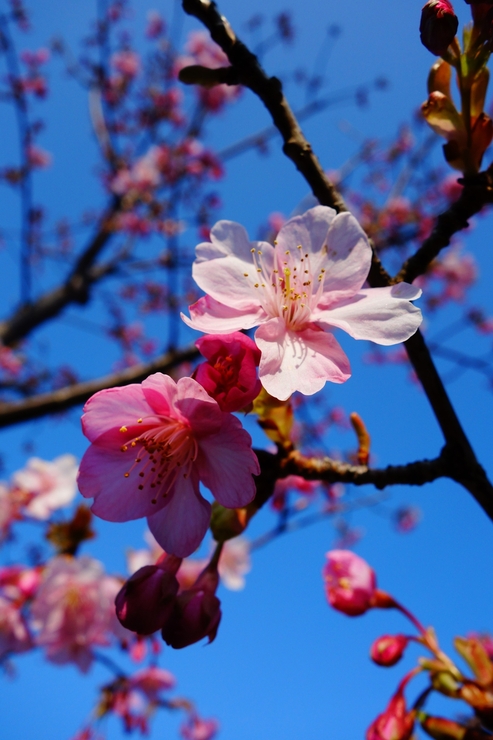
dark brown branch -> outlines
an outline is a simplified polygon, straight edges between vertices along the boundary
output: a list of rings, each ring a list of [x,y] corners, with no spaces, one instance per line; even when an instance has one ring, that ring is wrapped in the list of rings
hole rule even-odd
[[[218,13],[215,3],[208,0],[183,0],[184,11],[198,18],[208,29],[213,39],[226,53],[231,64],[236,67],[242,84],[250,88],[262,101],[268,110],[284,141],[283,151],[295,164],[321,204],[333,207],[338,211],[345,210],[346,206],[334,186],[327,178],[300,128],[292,111],[283,95],[280,81],[265,74],[254,55],[238,40],[226,19]],[[477,460],[443,385],[419,330],[405,345],[408,355],[436,416],[446,442],[446,449],[450,466],[450,477],[464,485],[473,495],[489,517],[493,520],[493,488]],[[472,188],[478,187],[483,192],[482,205],[490,195],[491,187],[488,174],[483,174],[466,183],[466,200],[469,209],[475,208]],[[433,252],[446,245],[440,241],[451,237],[451,226],[447,224],[450,217],[442,215],[441,225],[423,255],[423,265]],[[391,284],[391,280],[374,252],[373,262],[368,278],[371,287],[379,287]],[[468,211],[459,209],[454,222],[460,228],[464,227]]]
[[[51,392],[38,395],[20,402],[0,403],[0,428],[3,428],[42,417],[49,414],[58,413],[82,404],[96,392],[107,388],[141,382],[151,374],[157,372],[168,373],[181,364],[195,360],[199,355],[198,350],[192,346],[183,350],[170,352],[161,355],[150,362],[136,365],[122,371],[93,380],[79,383]]]
[[[119,209],[120,200],[116,197],[100,221],[97,232],[77,261],[69,276],[61,286],[45,293],[33,302],[20,306],[12,316],[0,323],[0,342],[6,346],[11,346],[23,339],[35,329],[46,321],[55,317],[71,303],[84,304],[88,302],[92,285],[102,276],[101,270],[93,265],[114,232],[111,227],[112,220]]]
[[[438,255],[441,250],[449,245],[454,234],[468,227],[468,220],[482,209],[487,204],[493,202],[493,171],[491,167],[484,172],[470,178],[463,178],[464,187],[459,199],[444,212],[438,216],[432,232],[415,254],[406,261],[393,282],[403,281],[412,283],[414,279],[425,272],[429,265]]]

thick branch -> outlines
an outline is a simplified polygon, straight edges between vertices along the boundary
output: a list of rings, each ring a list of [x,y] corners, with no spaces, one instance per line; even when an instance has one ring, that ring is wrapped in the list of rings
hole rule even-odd
[[[89,301],[91,287],[102,275],[100,269],[94,267],[94,263],[112,235],[111,223],[119,207],[119,199],[115,199],[101,221],[97,232],[78,260],[67,279],[61,286],[45,293],[32,303],[21,305],[10,318],[0,323],[0,342],[6,346],[12,346],[24,338],[36,328],[48,320],[54,318],[68,305],[72,303],[85,304]]]
[[[193,346],[180,351],[169,352],[161,355],[149,363],[143,363],[110,375],[94,380],[79,383],[48,393],[38,395],[20,402],[0,403],[0,428],[6,427],[54,413],[58,413],[82,404],[96,392],[107,388],[141,382],[151,374],[157,372],[168,373],[184,362],[191,362],[199,356],[198,350]]]
[[[429,265],[437,256],[442,249],[448,246],[454,234],[468,226],[468,220],[477,213],[487,204],[493,202],[493,171],[491,167],[484,172],[470,178],[463,178],[464,187],[459,199],[444,212],[438,216],[432,232],[415,254],[406,261],[393,282],[403,281],[412,283],[415,278],[424,273]]]

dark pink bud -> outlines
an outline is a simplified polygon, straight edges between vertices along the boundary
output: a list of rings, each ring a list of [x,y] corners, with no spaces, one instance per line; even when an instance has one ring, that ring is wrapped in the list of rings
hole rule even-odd
[[[402,658],[404,651],[410,639],[402,635],[386,635],[375,640],[370,650],[370,656],[372,660],[380,666],[389,667],[394,665]]]
[[[410,740],[413,733],[415,719],[415,715],[414,711],[407,712],[406,704],[402,689],[400,689],[391,699],[385,711],[379,715],[368,729],[366,735],[366,740]]]
[[[198,339],[195,343],[201,353],[208,361],[198,366],[193,376],[218,403],[222,411],[229,412],[239,411],[249,405],[257,396],[262,388],[257,376],[257,368],[259,364],[261,355],[260,351],[252,340],[240,332],[235,332],[227,335],[207,335]]]
[[[168,555],[162,564],[145,566],[141,568],[128,579],[117,595],[115,600],[116,612],[118,619],[125,628],[143,635],[152,634],[160,629],[173,612],[176,597],[179,587],[175,574],[182,560]]]
[[[195,643],[206,637],[212,642],[215,638],[221,617],[220,600],[214,595],[220,580],[215,565],[209,565],[201,574],[192,588],[181,592],[175,601],[173,611],[162,628],[162,636],[166,643],[176,649],[182,648]]]
[[[374,606],[374,598],[376,591],[376,579],[374,571],[364,560],[349,550],[334,550],[327,553],[328,561],[323,570],[327,598],[331,606],[349,616],[356,616],[361,615]]]
[[[419,27],[421,41],[426,48],[434,54],[438,56],[443,56],[454,39],[458,28],[458,19],[449,0],[429,0],[422,9],[420,28]]]

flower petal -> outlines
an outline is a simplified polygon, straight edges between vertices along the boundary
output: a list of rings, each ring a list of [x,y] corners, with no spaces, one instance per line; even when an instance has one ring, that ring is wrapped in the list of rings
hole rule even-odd
[[[263,258],[272,268],[274,257],[274,249],[270,244],[262,242],[250,242],[246,230],[239,224],[229,221],[219,221],[211,228],[211,242],[199,244],[196,248],[196,257],[192,272],[194,280],[201,289],[216,300],[239,309],[243,308],[252,309],[259,305],[254,285],[257,281],[256,269],[253,261],[252,250],[261,250]]]
[[[332,334],[325,332],[313,324],[299,332],[287,331],[283,319],[273,319],[259,327],[255,335],[255,339],[262,353],[259,374],[262,384],[269,393],[280,400],[287,400],[293,392],[298,391],[306,395],[312,395],[321,389],[327,381],[338,383],[345,382],[351,375],[349,360]]]
[[[167,416],[173,406],[176,395],[176,384],[168,375],[158,372],[149,376],[142,383],[142,388],[146,401],[155,413],[160,415]]]
[[[137,489],[141,481],[136,466],[131,471],[132,462],[127,455],[119,449],[107,449],[93,444],[88,449],[82,459],[79,470],[78,482],[79,490],[85,498],[95,498],[91,508],[93,513],[105,520],[115,522],[123,522],[146,516],[155,512],[157,504],[152,504],[151,500],[153,496],[147,486],[142,490]],[[129,471],[129,477],[124,476]]]
[[[279,248],[282,251],[289,249],[295,252],[299,244],[302,245],[304,252],[308,252],[315,257],[322,249],[327,242],[327,234],[332,223],[337,217],[336,211],[331,208],[323,206],[317,206],[308,210],[304,213],[288,220],[280,230],[276,240]]]
[[[199,454],[197,461],[200,479],[222,505],[230,508],[243,507],[252,501],[255,495],[256,489],[252,474],[257,476],[260,472],[257,458],[251,447],[251,437],[242,427],[240,421],[235,417],[225,413],[223,424],[219,432],[200,439],[199,444]]]
[[[361,288],[367,277],[370,269],[372,256],[371,249],[367,236],[355,218],[349,213],[341,213],[336,216],[331,225],[327,235],[327,258],[324,266],[326,270],[324,284],[324,291],[320,304],[326,306],[332,304],[340,293],[353,294]]]
[[[400,283],[394,286],[362,290],[351,299],[326,310],[314,311],[313,320],[324,325],[341,328],[356,339],[370,340],[381,345],[391,345],[407,340],[416,332],[422,321],[422,312],[409,301],[420,297],[421,290],[405,283]]]
[[[93,395],[86,403],[83,410],[82,427],[84,435],[93,442],[104,434],[106,436],[109,430],[118,430],[124,426],[136,426],[137,419],[153,415],[152,410],[146,400],[140,384],[131,384],[124,387],[118,387],[102,390]],[[118,438],[123,441],[122,437]]]
[[[220,429],[223,421],[222,417],[223,415],[216,400],[212,398],[202,386],[195,379],[188,377],[184,377],[179,379],[176,385],[177,393],[175,407],[187,421],[194,435],[209,434]]]
[[[147,518],[150,530],[158,542],[165,551],[178,557],[186,557],[193,553],[200,544],[207,530],[210,519],[211,505],[200,495],[197,474],[193,471],[191,476],[185,479],[182,474],[176,479],[173,495],[162,509]]]
[[[253,328],[266,319],[266,314],[263,308],[259,304],[251,310],[232,308],[228,305],[223,304],[206,295],[189,307],[190,319],[182,313],[181,318],[191,328],[208,333],[229,333],[236,330]]]

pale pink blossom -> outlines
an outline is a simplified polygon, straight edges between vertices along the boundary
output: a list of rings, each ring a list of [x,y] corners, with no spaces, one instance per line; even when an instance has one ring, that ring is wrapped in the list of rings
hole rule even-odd
[[[224,542],[218,565],[218,570],[221,581],[227,589],[236,591],[241,590],[245,587],[245,575],[251,571],[250,548],[248,540],[242,537],[238,537]]]
[[[140,691],[151,701],[157,701],[161,691],[170,690],[176,685],[176,678],[168,671],[155,666],[152,666],[136,672],[129,680],[130,685],[132,689],[136,689]]]
[[[161,158],[161,148],[153,145],[143,156],[136,161],[130,169],[126,168],[120,169],[111,182],[111,188],[114,193],[121,195],[128,193],[133,190],[142,192],[154,187],[158,186],[161,180],[160,164]]]
[[[262,242],[250,242],[244,228],[240,224],[221,220],[211,230],[211,241],[197,245],[193,274],[195,281],[207,295],[190,307],[191,319],[181,316],[189,326],[207,333],[226,333],[259,325],[254,338],[262,354],[259,370],[260,380],[267,391],[276,398],[286,400],[296,390],[310,396],[320,390],[327,381],[342,383],[351,376],[349,361],[331,331],[336,328],[343,329],[354,338],[370,340],[383,345],[391,345],[406,340],[415,333],[422,320],[421,312],[410,301],[420,296],[421,290],[405,283],[382,288],[363,288],[371,265],[372,253],[367,237],[354,217],[348,213],[337,214],[332,208],[318,206],[288,221],[279,232],[275,246]]]
[[[11,527],[14,521],[20,518],[20,509],[23,501],[17,501],[8,486],[0,482],[0,542],[8,538],[10,534]]]
[[[25,622],[18,606],[7,599],[0,596],[0,660],[4,658],[10,653],[19,653],[27,651],[33,647],[32,640]]]
[[[30,500],[24,507],[23,512],[34,519],[45,520],[49,518],[53,512],[71,503],[77,491],[76,481],[77,473],[77,460],[73,455],[65,454],[50,462],[37,458],[30,458],[25,468],[15,473],[12,480],[14,487],[25,493],[29,494]]]
[[[213,740],[219,729],[219,723],[214,719],[203,719],[194,713],[192,713],[184,724],[180,727],[180,733],[184,740]]]
[[[349,616],[357,616],[363,614],[373,606],[376,590],[376,578],[373,569],[361,558],[349,550],[333,550],[327,553],[327,562],[323,570],[327,599],[333,608]]]
[[[182,378],[176,383],[168,376],[156,372],[142,383],[100,391],[86,403],[82,420],[84,433],[92,443],[81,462],[78,482],[82,495],[95,498],[92,509],[95,514],[108,521],[125,521],[146,517],[151,531],[165,551],[181,557],[189,556],[199,545],[209,525],[211,506],[200,494],[199,485],[200,480],[223,506],[233,508],[246,506],[255,496],[255,485],[252,475],[259,475],[259,465],[251,446],[251,439],[237,418],[221,411],[216,401],[192,378]]]
[[[75,558],[67,556],[56,556],[46,567],[41,584],[32,604],[32,614],[36,631],[36,643],[45,649],[48,660],[58,664],[73,662],[85,673],[92,663],[94,646],[110,644],[116,619],[114,606],[115,588],[114,579],[105,575],[102,566],[98,561],[86,556]]]
[[[41,567],[35,567],[31,568],[20,565],[13,565],[9,566],[0,567],[0,588],[3,595],[14,601],[21,603],[25,600],[34,596],[39,586],[41,579]]]
[[[141,66],[139,55],[135,52],[130,50],[125,50],[114,53],[111,58],[111,66],[123,76],[130,79],[135,77],[139,73]]]

